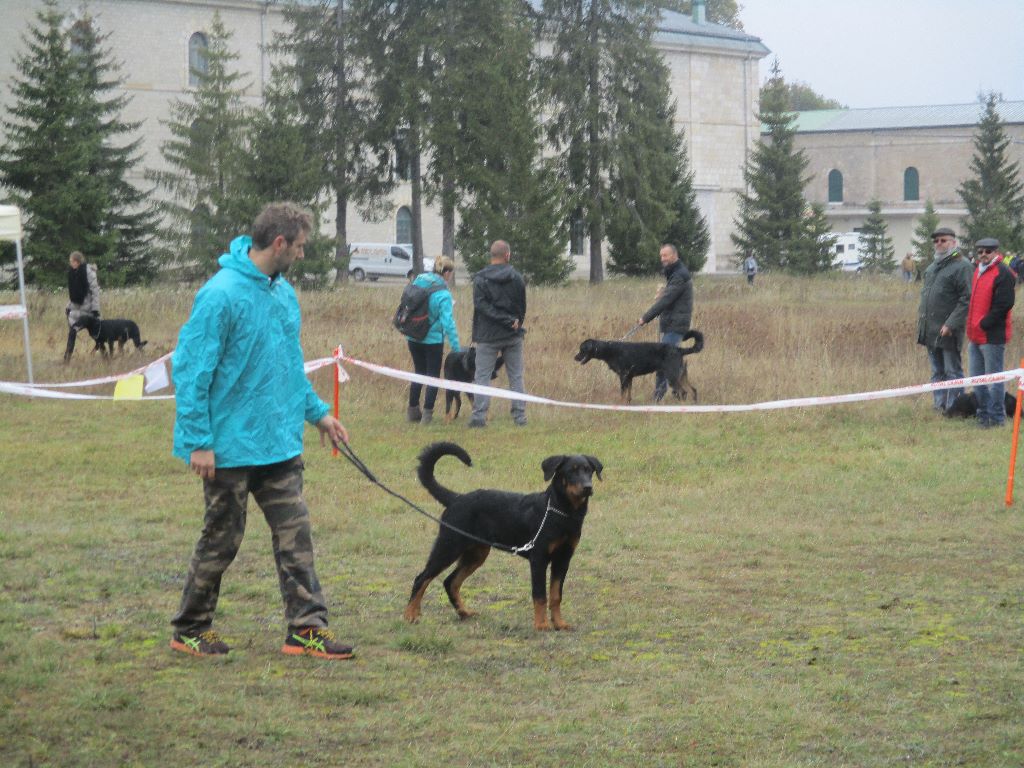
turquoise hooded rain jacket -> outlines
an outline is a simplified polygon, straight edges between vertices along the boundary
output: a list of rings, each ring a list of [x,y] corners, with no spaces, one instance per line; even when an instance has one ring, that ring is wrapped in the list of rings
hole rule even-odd
[[[180,331],[178,344],[172,358],[176,403],[173,454],[187,462],[193,450],[213,450],[217,468],[268,465],[302,454],[304,420],[316,425],[330,409],[316,394],[304,372],[300,337],[301,315],[294,288],[280,275],[271,279],[258,270],[248,256],[253,240],[245,235],[231,242],[230,252],[219,257],[220,270],[198,291],[189,319]]]

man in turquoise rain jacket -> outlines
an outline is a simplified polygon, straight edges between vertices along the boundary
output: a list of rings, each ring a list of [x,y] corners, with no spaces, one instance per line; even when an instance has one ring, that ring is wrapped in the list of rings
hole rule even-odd
[[[181,330],[172,361],[177,400],[173,452],[203,479],[206,512],[203,529],[192,556],[171,641],[171,648],[198,656],[225,655],[230,648],[211,628],[223,574],[236,555],[245,531],[247,499],[252,494],[270,526],[288,630],[282,653],[333,659],[352,658],[352,647],[338,643],[327,627],[327,608],[314,567],[309,514],[302,497],[304,420],[316,426],[322,438],[347,443],[348,433],[314,391],[304,372],[300,335],[301,315],[295,292],[282,274],[301,257],[313,221],[308,213],[288,202],[268,205],[254,221],[252,237],[237,237],[219,261],[221,269],[198,291],[190,318]]]

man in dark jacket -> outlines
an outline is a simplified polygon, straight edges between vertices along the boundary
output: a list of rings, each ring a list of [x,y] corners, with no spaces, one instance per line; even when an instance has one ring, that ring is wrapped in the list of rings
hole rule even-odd
[[[918,318],[918,344],[926,346],[929,356],[933,383],[963,378],[961,355],[971,288],[972,266],[957,249],[955,232],[948,228],[939,228],[931,235],[935,250],[932,263],[925,269]],[[943,412],[963,390],[956,388],[933,391],[933,408]]]
[[[967,335],[969,342],[969,363],[971,376],[1003,372],[1005,346],[1011,336],[1011,309],[1014,303],[1016,275],[1003,263],[1003,255],[998,252],[999,242],[993,238],[985,238],[976,242],[977,267],[974,272],[967,318]],[[1004,399],[1004,382],[989,385],[978,385],[973,388],[977,399],[977,419],[980,427],[1002,426],[1005,420]]]
[[[525,283],[519,272],[510,266],[510,245],[499,239],[490,246],[490,264],[479,271],[473,278],[474,312],[472,323],[472,339],[476,348],[476,369],[474,383],[483,386],[489,386],[498,355],[503,356],[511,390],[524,394],[523,327],[526,311],[526,298]],[[477,394],[474,398],[469,427],[485,427],[490,397]],[[525,401],[512,400],[511,405],[512,419],[517,426],[526,426]]]
[[[654,303],[638,321],[638,325],[645,325],[660,316],[661,342],[677,346],[682,342],[683,336],[690,328],[693,305],[693,285],[690,273],[686,267],[679,259],[676,247],[670,244],[666,244],[661,247],[659,256],[667,282],[665,286],[659,289]],[[656,376],[654,399],[659,402],[667,392],[668,383],[660,371]]]

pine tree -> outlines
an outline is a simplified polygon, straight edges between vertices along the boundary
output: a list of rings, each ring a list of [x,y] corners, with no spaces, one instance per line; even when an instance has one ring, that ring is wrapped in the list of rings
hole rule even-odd
[[[834,248],[837,238],[833,233],[825,212],[825,207],[820,204],[806,206],[801,226],[801,236],[796,240],[790,253],[787,267],[789,271],[799,274],[814,274],[830,270],[834,261]]]
[[[985,106],[974,140],[975,153],[970,164],[974,176],[959,187],[959,193],[969,213],[965,221],[968,244],[982,238],[998,238],[1002,248],[1017,253],[1024,249],[1024,186],[1020,180],[1019,163],[1010,162],[1007,152],[1010,143],[997,110],[999,99],[996,93],[989,93],[985,100]]]
[[[628,144],[629,138],[616,122],[616,116],[622,113],[614,98],[623,92],[608,86],[621,81],[628,67],[646,54],[650,47],[657,11],[653,3],[640,0],[546,0],[543,4],[543,32],[552,42],[551,52],[543,64],[544,78],[552,109],[559,119],[549,121],[548,138],[558,157],[561,177],[568,191],[568,207],[582,216],[589,236],[590,282],[599,284],[604,278],[602,247],[605,220],[611,210],[608,181],[615,163],[614,154]]]
[[[123,137],[139,127],[118,118],[127,100],[108,94],[120,84],[116,66],[108,57],[88,18],[81,19],[68,33],[64,31],[64,17],[53,2],[46,2],[24,39],[27,51],[16,60],[19,77],[14,80],[13,94],[15,101],[2,125],[7,138],[0,150],[0,182],[10,190],[11,199],[24,210],[26,235],[26,280],[47,286],[64,285],[69,252],[79,249],[100,268],[104,285],[114,285],[146,279],[149,275],[146,246],[152,221],[145,199],[127,180],[136,162],[136,145]]]
[[[171,196],[161,204],[168,223],[163,233],[169,259],[175,260],[186,272],[197,271],[200,276],[217,270],[217,258],[226,251],[233,238],[249,230],[253,207],[246,172],[245,154],[248,148],[250,114],[242,99],[242,75],[229,69],[239,55],[230,48],[231,36],[216,12],[210,29],[206,71],[195,71],[198,83],[190,98],[176,100],[171,106],[172,119],[167,124],[172,137],[161,146],[161,153],[170,168],[152,173],[151,177]]]
[[[913,254],[916,270],[920,274],[933,261],[934,253],[931,236],[940,227],[940,219],[931,200],[926,200],[925,209],[914,230],[912,242]]]
[[[608,195],[611,210],[607,218],[607,236],[610,248],[609,270],[614,273],[637,275],[654,275],[661,267],[656,255],[664,243],[672,243],[691,272],[698,272],[705,263],[711,236],[697,206],[683,136],[674,129],[674,113],[667,69],[653,46],[639,51],[636,59],[623,69],[623,78],[611,87],[618,92],[612,97],[617,109],[616,122],[619,127],[613,149]]]
[[[316,2],[290,4],[284,9],[289,28],[275,38],[274,50],[281,58],[280,69],[281,83],[291,84],[291,90],[282,84],[282,96],[294,97],[300,120],[294,127],[311,157],[320,158],[318,190],[334,199],[335,236],[332,245],[336,282],[346,280],[348,273],[348,209],[354,204],[366,219],[378,219],[387,213],[386,195],[395,187],[390,165],[394,133],[375,121],[376,102],[367,75],[366,47],[376,41],[360,42],[373,34],[358,22],[360,0],[316,0]]]
[[[881,202],[877,200],[869,201],[868,208],[869,213],[860,232],[859,245],[864,269],[870,273],[891,274],[896,270],[897,266],[894,256],[895,252],[892,241],[888,235],[886,222],[881,212]]]
[[[803,191],[809,179],[803,176],[808,164],[805,154],[795,147],[795,116],[788,111],[786,86],[777,61],[773,65],[771,77],[763,91],[759,119],[768,129],[768,136],[756,145],[744,169],[744,178],[748,191],[740,193],[740,210],[732,240],[740,253],[752,251],[762,270],[781,269],[799,272],[829,268],[814,256],[820,251],[820,242],[815,239],[815,228],[809,227],[804,215],[806,206]]]

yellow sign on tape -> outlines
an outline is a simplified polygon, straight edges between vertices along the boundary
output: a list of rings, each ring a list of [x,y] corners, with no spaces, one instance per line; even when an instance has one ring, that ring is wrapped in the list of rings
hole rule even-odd
[[[114,400],[129,399],[142,399],[144,383],[144,375],[136,375],[121,379],[116,383],[114,393]]]

